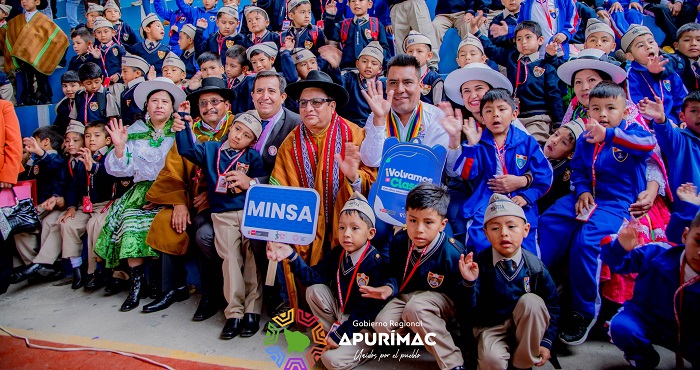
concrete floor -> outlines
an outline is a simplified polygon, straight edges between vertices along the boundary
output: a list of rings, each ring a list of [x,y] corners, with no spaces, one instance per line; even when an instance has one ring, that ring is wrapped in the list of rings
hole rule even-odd
[[[175,304],[168,309],[157,313],[145,314],[138,309],[127,313],[118,312],[118,308],[126,297],[126,292],[110,297],[104,297],[102,291],[89,294],[81,290],[73,291],[69,286],[54,286],[54,282],[33,285],[23,283],[11,286],[8,292],[0,296],[0,326],[31,338],[78,345],[115,349],[154,355],[256,369],[277,369],[265,351],[263,330],[251,338],[237,338],[227,341],[217,338],[225,320],[221,313],[203,322],[193,322],[191,319],[200,297],[196,295],[186,301]],[[563,369],[621,370],[628,368],[620,350],[601,338],[591,340],[580,346],[570,348],[571,354],[560,354],[559,359]],[[380,361],[370,361],[360,368],[367,369],[437,369],[436,363],[425,350],[421,349],[420,358],[407,360],[384,359]],[[674,364],[674,354],[664,349],[659,349],[662,359],[660,369],[672,369]],[[554,369],[549,362],[541,369]],[[400,353],[411,353],[412,349],[404,348]]]

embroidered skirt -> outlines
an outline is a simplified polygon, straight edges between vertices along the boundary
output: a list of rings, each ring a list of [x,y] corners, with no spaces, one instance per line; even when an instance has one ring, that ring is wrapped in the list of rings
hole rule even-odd
[[[149,257],[156,257],[160,255],[145,243],[146,238],[153,220],[162,207],[146,210],[142,208],[146,203],[146,194],[152,185],[153,181],[138,182],[110,207],[109,213],[95,246],[95,253],[104,260],[107,268],[117,267],[121,259]]]

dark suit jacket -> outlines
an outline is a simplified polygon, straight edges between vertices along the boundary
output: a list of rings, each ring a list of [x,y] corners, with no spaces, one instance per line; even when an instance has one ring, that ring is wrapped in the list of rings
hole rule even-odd
[[[299,115],[283,107],[283,112],[281,117],[275,124],[264,146],[261,151],[264,167],[266,175],[257,178],[261,184],[266,184],[269,182],[269,177],[274,167],[277,152],[282,143],[294,128],[301,123],[301,119]],[[274,150],[270,148],[274,146]]]

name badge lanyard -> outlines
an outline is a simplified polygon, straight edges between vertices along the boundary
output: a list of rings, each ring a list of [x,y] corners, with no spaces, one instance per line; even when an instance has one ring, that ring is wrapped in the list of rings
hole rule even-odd
[[[696,283],[696,282],[700,281],[700,276],[697,276],[685,283],[685,271],[686,261],[684,257],[680,267],[680,287],[675,291],[674,296],[674,313],[678,329],[678,333],[677,340],[678,348],[676,352],[676,366],[679,370],[683,368],[683,359],[681,351],[681,327],[680,323],[683,301],[683,292],[685,288]],[[675,303],[678,298],[679,303],[676,307]]]
[[[595,167],[598,156],[602,150],[604,146],[605,143],[596,143],[596,145],[594,149],[591,174],[592,178],[592,187],[593,197],[595,198],[597,180],[596,179],[596,172]]]
[[[516,75],[516,82],[514,91],[513,95],[514,99],[517,99],[517,92],[519,85],[523,84],[527,81],[529,74],[528,70],[527,65],[526,63],[522,61],[522,58],[518,60]],[[521,63],[522,64],[524,65],[524,78],[522,82],[520,80]]]
[[[399,294],[403,290],[412,277],[416,271],[425,253],[428,249],[429,245],[425,246],[419,257],[417,261],[407,277],[406,274],[411,257],[415,247],[415,246],[412,242],[408,255],[403,275],[403,281],[399,289]]]
[[[89,122],[88,115],[88,107],[90,103],[90,100],[94,97],[95,93],[87,94],[86,92],[86,98],[84,106],[84,124],[88,124],[86,123]]]
[[[221,54],[222,48],[226,38],[221,35],[220,35],[218,37],[217,35],[218,50],[220,56]]]
[[[645,74],[641,74],[642,77],[649,88],[651,92],[654,96],[655,98],[658,97],[658,96],[644,75]],[[661,97],[662,103],[665,99],[664,90],[662,86],[661,80],[659,80],[659,89],[661,93]]]
[[[87,183],[87,196],[90,197],[90,191],[92,187],[93,177],[94,179],[94,174],[91,173],[89,168],[88,170],[86,167]],[[103,155],[99,154],[96,159],[93,160],[97,163],[98,163],[102,157],[102,156]],[[114,197],[115,190],[113,186],[113,195]]]
[[[540,6],[542,9],[545,15],[550,31],[552,34],[554,30],[552,20],[551,13],[550,15],[548,0],[544,0],[544,2],[540,2],[540,0],[536,1]]]
[[[234,158],[226,169],[223,173],[226,174],[224,173],[230,172],[229,171],[235,163],[237,163],[240,158],[246,151],[247,150],[241,150],[239,154]],[[219,178],[223,175],[220,171],[220,160],[222,149],[222,147],[220,147],[218,152],[217,161],[217,171]]]
[[[101,58],[100,58],[102,63],[104,72],[106,76],[105,80],[102,84],[106,87],[108,87],[110,82],[110,77],[107,70],[106,66],[106,62],[107,54],[114,43],[114,41],[111,41],[110,43],[106,45],[106,49],[104,51],[100,50],[101,52]]]
[[[503,174],[506,175],[508,174],[508,171],[506,167],[505,155],[507,144],[504,142],[503,146],[499,147],[494,138],[494,142],[496,149],[497,155],[503,171]]]
[[[358,273],[360,264],[364,259],[367,253],[370,248],[370,243],[368,241],[363,252],[360,257],[358,261],[355,265],[351,280],[348,285],[347,291],[344,300],[343,298],[340,281],[340,271],[342,267],[343,257],[344,253],[340,253],[339,264],[336,274],[337,288],[339,301],[339,305],[341,314],[344,313],[344,309],[346,305],[349,300],[352,288],[353,283],[355,280]]]

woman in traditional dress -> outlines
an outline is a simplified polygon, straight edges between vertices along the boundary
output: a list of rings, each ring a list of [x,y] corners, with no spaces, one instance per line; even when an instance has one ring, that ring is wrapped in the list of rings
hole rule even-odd
[[[129,295],[121,307],[120,311],[128,311],[138,307],[140,298],[149,295],[144,278],[146,258],[158,257],[158,253],[148,246],[145,242],[151,223],[160,208],[147,203],[146,194],[162,168],[167,154],[174,142],[175,134],[171,131],[174,110],[186,97],[185,93],[167,78],[157,78],[150,81],[143,82],[135,89],[134,102],[144,109],[144,120],[137,121],[127,129],[120,120],[112,119],[108,128],[114,147],[107,155],[105,162],[107,172],[117,177],[133,177],[134,186],[112,205],[106,223],[101,232],[95,247],[95,253],[106,261],[106,267],[111,268],[117,266],[122,259],[128,259],[132,283]]]

